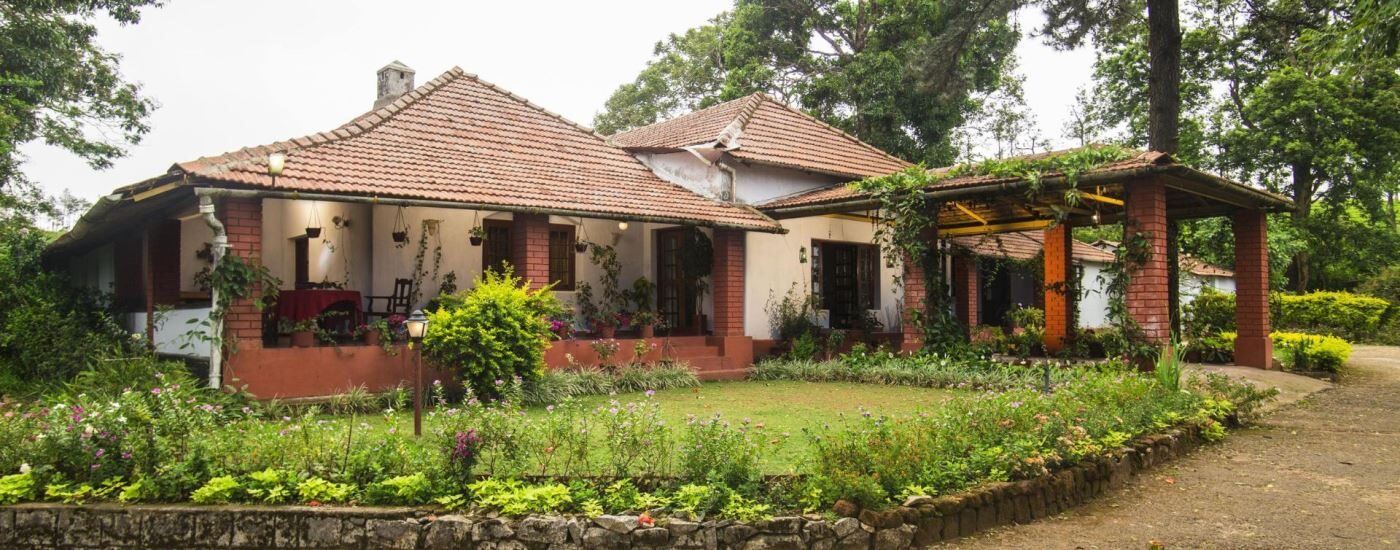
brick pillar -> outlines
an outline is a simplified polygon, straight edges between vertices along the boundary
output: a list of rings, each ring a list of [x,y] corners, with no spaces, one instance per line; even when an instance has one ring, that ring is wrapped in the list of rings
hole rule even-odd
[[[713,323],[714,335],[719,337],[744,336],[745,300],[745,250],[746,235],[743,231],[728,229],[715,229],[713,241],[714,254],[713,261],[712,285],[714,304]]]
[[[255,198],[227,198],[217,210],[218,215],[224,225],[230,247],[225,256],[239,256],[252,263],[261,264],[262,230],[262,200]],[[238,300],[231,304],[225,318],[225,332],[228,337],[236,340],[239,350],[262,348],[263,313],[255,307],[254,301],[262,295],[263,289],[255,282],[250,297]],[[271,293],[278,289],[266,289]]]
[[[549,217],[544,214],[517,214],[513,215],[511,235],[511,261],[515,271],[515,275],[528,281],[531,288],[540,288],[549,284]]]
[[[1155,181],[1130,184],[1127,189],[1126,206],[1125,241],[1134,233],[1144,233],[1149,240],[1151,253],[1147,261],[1133,272],[1126,293],[1126,304],[1130,317],[1137,322],[1146,338],[1154,342],[1166,342],[1170,340],[1169,283],[1167,259],[1167,236],[1166,189],[1163,183]]]
[[[1074,327],[1074,307],[1072,257],[1072,230],[1067,224],[1061,223],[1045,230],[1043,254],[1044,262],[1044,304],[1045,322],[1044,345],[1048,353],[1055,353],[1062,350]]]
[[[970,328],[976,327],[979,323],[980,288],[979,269],[975,259],[965,255],[960,254],[954,256],[952,260],[953,278],[953,292],[955,300],[955,310],[957,317],[962,324]]]
[[[181,284],[180,277],[181,251],[181,222],[177,220],[165,220],[151,228],[149,236],[149,254],[148,259],[151,278],[153,301],[155,305],[174,305],[178,304]]]
[[[1266,214],[1258,211],[1240,210],[1233,215],[1236,257],[1235,262],[1237,337],[1235,345],[1235,364],[1263,368],[1272,367],[1273,347],[1270,337],[1269,275]]]
[[[924,334],[914,319],[916,314],[922,315],[926,302],[926,291],[924,281],[924,270],[914,259],[906,255],[903,261],[904,269],[902,280],[904,302],[903,307],[902,335],[901,350],[905,352],[913,352],[922,349],[924,342]]]

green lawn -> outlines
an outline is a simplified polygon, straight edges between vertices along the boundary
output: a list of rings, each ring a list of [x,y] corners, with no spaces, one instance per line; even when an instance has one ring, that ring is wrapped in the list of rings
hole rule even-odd
[[[773,473],[782,473],[793,469],[808,445],[802,428],[819,428],[825,423],[836,423],[843,417],[859,416],[864,409],[874,415],[907,416],[936,407],[940,403],[965,391],[837,382],[823,383],[788,381],[734,381],[704,383],[697,387],[658,391],[652,399],[661,404],[663,417],[671,426],[682,426],[690,413],[705,419],[717,412],[725,419],[735,423],[747,419],[774,434],[788,433],[787,442],[766,460],[766,469]],[[624,403],[647,399],[641,392],[608,396],[588,396],[578,400],[589,410],[615,400]],[[395,423],[400,433],[412,433],[412,413],[407,411],[396,415]],[[382,431],[387,427],[372,416],[360,418],[370,423],[373,431]],[[531,407],[527,414],[543,413],[543,407]]]
[[[821,383],[786,381],[738,381],[705,383],[698,387],[660,391],[654,397],[661,405],[667,421],[676,424],[683,423],[689,413],[704,418],[716,413],[733,422],[747,419],[773,433],[787,433],[791,436],[781,450],[770,457],[767,467],[774,472],[787,471],[794,464],[809,443],[802,433],[802,428],[819,428],[825,423],[838,421],[843,415],[859,415],[863,409],[876,415],[907,416],[931,408],[961,392],[946,390],[850,383]],[[641,394],[623,394],[616,396],[593,396],[580,400],[589,407],[604,404],[614,399],[624,402],[642,399]]]

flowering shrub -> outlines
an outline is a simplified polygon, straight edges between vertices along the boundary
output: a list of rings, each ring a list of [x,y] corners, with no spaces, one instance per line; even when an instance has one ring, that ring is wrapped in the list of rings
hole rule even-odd
[[[679,452],[679,470],[682,478],[695,482],[716,481],[732,486],[739,486],[757,481],[760,473],[760,460],[782,442],[782,436],[774,437],[766,433],[762,425],[753,425],[746,418],[737,426],[733,426],[717,414],[702,420],[692,415],[688,416],[685,431],[681,436]]]
[[[1033,366],[1013,365],[986,359],[970,357],[956,359],[935,353],[924,353],[906,356],[886,352],[851,353],[835,361],[822,361],[787,359],[769,359],[756,364],[750,377],[759,380],[794,380],[814,382],[851,382],[936,388],[1003,390],[1015,388],[1040,388],[1043,384],[1044,369]],[[1080,370],[1057,368],[1050,369],[1052,384],[1059,385],[1081,376]],[[1103,368],[1122,368],[1113,362],[1105,362]]]

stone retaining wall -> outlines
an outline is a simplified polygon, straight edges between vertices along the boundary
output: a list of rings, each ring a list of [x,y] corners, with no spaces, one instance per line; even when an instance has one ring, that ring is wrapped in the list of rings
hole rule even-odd
[[[36,504],[0,507],[0,548],[124,548],[183,549],[190,548],[429,549],[472,548],[510,549],[643,548],[707,549],[868,549],[887,550],[919,547],[1003,525],[1028,522],[1059,513],[1122,484],[1133,475],[1193,449],[1201,441],[1195,429],[1144,438],[1117,455],[1030,480],[996,484],[960,495],[910,498],[904,505],[880,512],[839,507],[846,517],[831,521],[818,516],[777,518],[759,522],[658,520],[654,526],[643,526],[637,516],[605,516],[597,518],[531,517],[516,520],[455,515],[435,516],[408,508],[329,508],[292,507],[64,505]]]

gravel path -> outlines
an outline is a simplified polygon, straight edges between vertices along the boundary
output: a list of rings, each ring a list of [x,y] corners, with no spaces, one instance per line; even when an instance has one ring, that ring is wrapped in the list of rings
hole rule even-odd
[[[1027,525],[1001,528],[948,544],[960,548],[989,548],[1142,549],[1157,540],[1166,548],[1400,548],[1400,347],[1357,346],[1339,387],[1277,411],[1251,428],[1234,433],[1223,444],[1211,446],[1140,477],[1122,489],[1072,511]]]

